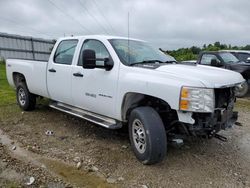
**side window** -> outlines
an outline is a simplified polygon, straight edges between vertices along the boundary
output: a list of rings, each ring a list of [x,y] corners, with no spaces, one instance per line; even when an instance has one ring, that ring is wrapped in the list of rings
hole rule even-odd
[[[211,60],[213,59],[217,59],[215,60],[220,61],[215,55],[209,54],[204,54],[203,56],[202,54],[201,62],[199,62],[203,65],[211,65]]]
[[[101,42],[97,40],[92,39],[88,39],[84,41],[80,54],[78,65],[82,66],[82,53],[85,49],[89,49],[94,50],[96,54],[96,58],[109,58],[109,61],[113,61],[112,60],[108,51],[102,42]],[[97,66],[98,65],[102,65],[102,66],[104,65],[104,61],[96,61]]]
[[[60,64],[70,65],[72,64],[72,60],[74,55],[76,46],[77,46],[78,40],[65,40],[61,42],[60,43],[58,46],[54,56],[54,62]]]

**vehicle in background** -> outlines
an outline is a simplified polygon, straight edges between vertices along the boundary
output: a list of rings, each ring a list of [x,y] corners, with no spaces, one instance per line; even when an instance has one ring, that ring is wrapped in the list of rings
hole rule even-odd
[[[183,60],[185,61],[181,61],[180,63],[187,64],[196,64],[197,62],[197,60]]]
[[[229,52],[233,54],[235,56],[241,61],[243,61],[247,63],[250,63],[250,51],[244,50],[221,50],[221,52]]]
[[[237,119],[237,112],[233,111],[235,100],[235,88],[244,81],[243,77],[238,73],[232,71],[198,65],[178,64],[173,57],[163,53],[141,40],[119,37],[94,35],[62,38],[57,41],[48,61],[41,61],[14,59],[7,59],[6,65],[8,82],[16,89],[17,101],[22,110],[34,110],[37,96],[45,97],[51,99],[50,107],[87,120],[109,129],[118,129],[124,126],[128,127],[131,146],[138,160],[145,164],[153,164],[163,160],[167,151],[167,141],[178,142],[184,137],[195,136],[210,138],[214,137],[223,138],[216,133],[231,127]],[[217,74],[223,77],[217,80]]]
[[[249,85],[248,83],[250,79],[250,64],[246,63],[243,61],[241,61],[231,53],[230,52],[220,51],[205,51],[200,53],[197,62],[198,64],[216,67],[222,68],[235,71],[241,74],[246,81],[247,82],[242,83],[237,89],[236,97],[243,97],[248,93]],[[218,79],[220,79],[222,75],[218,75]]]

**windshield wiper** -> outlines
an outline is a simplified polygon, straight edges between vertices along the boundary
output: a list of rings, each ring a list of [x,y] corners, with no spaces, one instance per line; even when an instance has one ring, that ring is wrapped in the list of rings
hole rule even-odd
[[[170,61],[166,61],[163,63],[177,63],[177,61],[173,60],[168,60]]]
[[[130,66],[136,65],[137,64],[141,64],[154,63],[172,63],[177,61],[168,61],[154,60],[143,60],[145,61],[135,62],[130,64]]]

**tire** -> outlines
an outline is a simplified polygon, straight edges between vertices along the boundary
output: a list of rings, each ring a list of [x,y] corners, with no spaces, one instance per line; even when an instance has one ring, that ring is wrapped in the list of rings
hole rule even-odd
[[[247,81],[242,84],[241,85],[237,90],[236,93],[236,97],[242,98],[243,97],[248,93],[249,85],[248,87],[248,82]]]
[[[19,82],[21,83],[18,83],[16,91],[17,104],[18,103],[20,108],[25,111],[30,111],[35,109],[36,101],[36,96],[28,91],[28,89],[25,83],[23,82]]]
[[[162,121],[159,115],[153,108],[149,107],[139,107],[132,110],[129,119],[129,135],[132,149],[135,155],[140,162],[147,165],[154,164],[162,161],[166,155],[167,147],[167,141],[165,129]]]

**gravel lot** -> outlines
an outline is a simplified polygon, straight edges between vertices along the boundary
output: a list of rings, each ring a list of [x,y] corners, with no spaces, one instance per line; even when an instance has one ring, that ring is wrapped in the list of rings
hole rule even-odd
[[[168,146],[168,155],[162,163],[150,166],[145,166],[138,162],[131,150],[126,130],[120,130],[114,131],[105,129],[85,121],[51,109],[41,100],[36,110],[32,112],[22,112],[16,104],[2,105],[0,109],[0,187],[177,187],[250,187],[250,98],[238,100],[236,109],[239,111],[239,121],[242,126],[235,126],[229,130],[220,133],[228,138],[228,142],[223,142],[217,139],[203,140],[205,139],[193,139],[188,141],[181,147]],[[30,186],[26,185],[30,177],[34,177],[35,181]],[[53,131],[53,135],[49,136],[44,133],[48,130]]]

